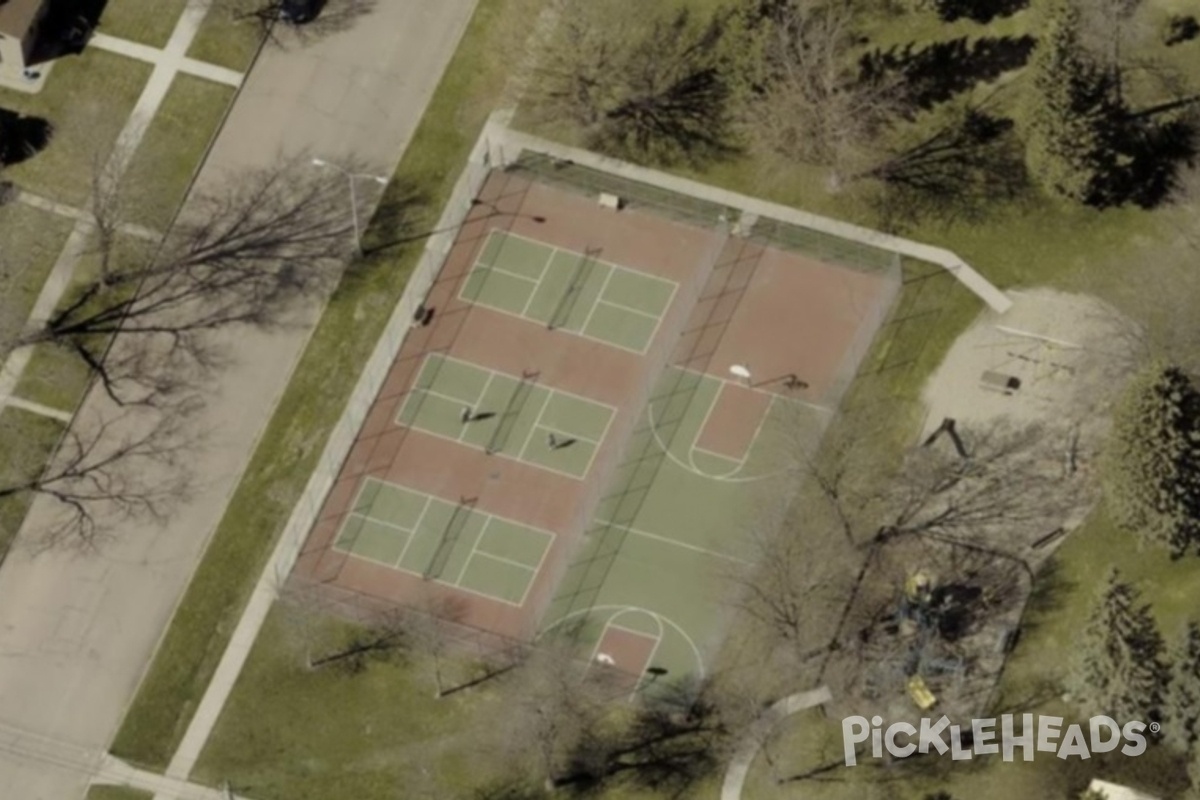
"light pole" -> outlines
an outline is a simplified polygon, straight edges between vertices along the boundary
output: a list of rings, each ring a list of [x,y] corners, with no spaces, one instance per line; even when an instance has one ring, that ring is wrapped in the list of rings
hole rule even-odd
[[[354,233],[357,252],[360,257],[364,254],[361,237],[361,229],[359,219],[356,183],[357,179],[369,179],[382,186],[387,186],[387,179],[380,176],[361,173],[354,173],[335,163],[319,158],[313,158],[311,162],[314,166],[321,168],[331,168],[336,170],[347,178],[349,186]]]

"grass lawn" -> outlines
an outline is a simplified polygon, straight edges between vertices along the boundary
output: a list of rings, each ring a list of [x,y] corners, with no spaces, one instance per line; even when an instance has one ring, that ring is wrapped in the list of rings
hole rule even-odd
[[[152,792],[121,786],[112,786],[92,785],[89,790],[85,800],[152,800],[154,796]]]
[[[74,411],[91,381],[91,372],[78,357],[59,347],[49,344],[42,344],[35,347],[33,355],[18,383],[15,394],[22,398],[68,412]],[[99,270],[98,254],[85,244],[85,250],[75,268],[73,285],[76,291]],[[153,243],[119,234],[116,247],[119,259],[147,258]],[[69,288],[59,307],[69,302],[73,291]]]
[[[437,796],[452,797],[474,785],[484,770],[476,747],[470,741],[474,725],[484,725],[492,731],[499,729],[494,688],[488,686],[435,700],[430,673],[416,664],[374,663],[355,676],[333,668],[314,671],[304,667],[305,655],[293,607],[275,604],[236,686],[193,774],[193,780],[215,785],[228,778],[235,791],[260,800],[323,800],[334,797],[379,798],[395,796],[396,786],[407,786],[411,796],[435,796],[416,790],[438,788]],[[350,626],[327,618],[319,623],[314,652],[326,652],[321,642],[339,643],[338,629]]]
[[[45,118],[55,127],[53,138],[44,150],[25,162],[6,168],[6,176],[22,188],[71,205],[82,206],[87,203],[96,166],[105,164],[120,132],[125,126],[152,69],[151,65],[95,48],[87,48],[81,56],[67,57],[57,62],[42,92],[35,96],[0,88],[0,107],[16,112]]]
[[[58,421],[14,407],[7,407],[0,411],[0,442],[4,443],[3,458],[0,458],[0,484],[17,483],[37,475],[52,453],[64,428]],[[18,531],[32,501],[32,497],[26,493],[0,497],[0,562]]]
[[[250,66],[263,40],[262,29],[254,18],[235,18],[229,8],[214,7],[209,10],[187,52],[188,57],[245,73]]]
[[[158,48],[166,45],[188,0],[109,0],[104,9],[99,28],[100,32]]]
[[[234,88],[187,75],[178,74],[134,155],[124,179],[127,187],[126,220],[160,230],[165,229],[173,217],[234,95]]]
[[[9,284],[6,280],[4,297],[0,299],[0,313],[4,318],[3,328],[18,327],[27,319],[47,277],[53,268],[74,226],[73,220],[17,202],[0,207],[0,253],[5,269],[16,273],[16,280]]]
[[[331,300],[200,565],[113,744],[114,755],[160,769],[169,761],[211,676],[255,582],[343,407],[361,368],[399,297],[425,243],[419,240],[376,255],[349,274]],[[482,1],[384,197],[383,208],[411,194],[421,198],[410,219],[415,231],[427,229],[435,222],[491,106],[480,98],[496,98],[495,84],[504,77],[485,68],[490,26],[512,0]],[[395,218],[384,210],[367,233],[367,243],[394,235]]]

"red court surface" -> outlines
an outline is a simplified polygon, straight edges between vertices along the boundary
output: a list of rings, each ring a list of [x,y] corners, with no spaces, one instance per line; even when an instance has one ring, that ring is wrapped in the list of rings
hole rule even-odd
[[[732,363],[750,366],[753,388],[727,384],[716,400],[696,445],[737,461],[746,456],[773,396],[787,396],[820,406],[831,401],[859,333],[884,296],[885,276],[830,266],[749,240],[669,220],[647,211],[602,209],[594,197],[554,188],[514,173],[494,172],[486,181],[424,303],[435,312],[430,324],[410,330],[319,514],[293,572],[298,582],[417,607],[453,608],[455,622],[514,638],[531,638],[612,479],[649,394],[669,363],[728,380]],[[536,373],[536,383],[617,409],[585,478],[577,479],[400,424],[396,418],[429,354],[439,354],[490,370],[511,374]],[[468,497],[475,510],[554,534],[521,603],[506,602],[335,549],[333,545],[368,477],[456,504]],[[605,262],[678,284],[644,355],[464,300],[460,294],[492,231],[503,231],[576,253],[599,252]],[[653,639],[609,628],[602,643],[634,671],[648,667]],[[805,386],[787,389],[781,379],[796,374]]]

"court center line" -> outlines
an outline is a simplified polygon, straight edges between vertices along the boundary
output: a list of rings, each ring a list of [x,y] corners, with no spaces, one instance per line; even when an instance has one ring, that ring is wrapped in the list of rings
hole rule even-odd
[[[503,557],[495,555],[486,551],[477,550],[472,554],[472,558],[477,557],[481,557],[486,558],[515,567],[519,568],[534,574],[536,570],[527,564]]]
[[[546,393],[533,425],[530,429],[520,450],[517,454],[517,458],[524,462],[529,460],[524,457],[526,453],[533,436],[539,426],[541,418],[553,394],[553,390],[548,388],[542,387]]]
[[[621,525],[611,521],[597,518],[594,523],[604,526],[621,529],[622,528],[633,534],[659,541],[663,543],[673,545],[707,555],[745,565],[750,567],[751,563],[737,557],[692,544],[625,525]]]
[[[475,554],[478,543],[486,533],[488,527],[491,523],[492,517],[485,514],[485,519],[483,527],[472,545],[471,550],[464,562],[456,579],[452,585],[457,586],[461,586],[461,581]],[[472,511],[470,513],[474,514],[476,512]]]
[[[652,319],[656,320],[661,319],[661,315],[657,315],[637,309],[618,303],[602,299],[597,300],[597,305],[603,305],[618,309],[628,313],[643,317],[648,319]]]
[[[599,293],[581,327],[580,331],[586,331],[597,307],[607,288],[612,277],[616,273],[616,268],[606,265],[609,270],[602,285]]]
[[[521,312],[521,316],[528,319],[532,319],[528,314],[528,310],[533,301],[536,296],[538,290],[541,286],[550,265],[558,251],[557,247],[549,245],[542,245],[550,248],[550,253],[542,267],[542,269],[532,291],[526,301]]]
[[[538,575],[540,575],[546,559],[553,545],[555,537],[554,535],[537,529],[527,528],[543,535],[546,540],[542,553],[530,579],[526,586],[521,598],[520,605],[524,605],[530,591],[536,581]]]
[[[498,267],[493,266],[491,267],[481,267],[481,269],[485,269],[489,271],[494,272],[516,279],[530,283],[534,283],[536,287],[537,279],[536,279]]]
[[[399,566],[407,552],[413,541],[417,536],[428,510],[432,503],[433,499],[433,495],[427,495],[425,499],[425,503],[419,516],[413,528],[410,532],[405,544],[395,562],[394,566]]]

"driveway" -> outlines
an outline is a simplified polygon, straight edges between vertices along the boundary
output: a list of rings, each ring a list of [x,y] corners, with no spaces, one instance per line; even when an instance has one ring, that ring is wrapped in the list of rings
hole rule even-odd
[[[165,530],[153,525],[130,525],[100,555],[78,556],[58,552],[36,556],[18,547],[0,570],[0,797],[18,800],[66,800],[82,797],[91,771],[112,738],[170,616],[279,397],[310,330],[298,326],[281,334],[240,331],[225,337],[236,346],[237,362],[221,375],[198,426],[211,431],[206,449],[195,457],[194,468],[204,488],[178,511]],[[394,169],[470,17],[476,0],[383,0],[371,16],[359,20],[353,28],[307,46],[268,49],[253,70],[203,173],[204,182],[249,167],[270,165],[278,154],[310,153],[332,160],[351,158],[387,175]]]

